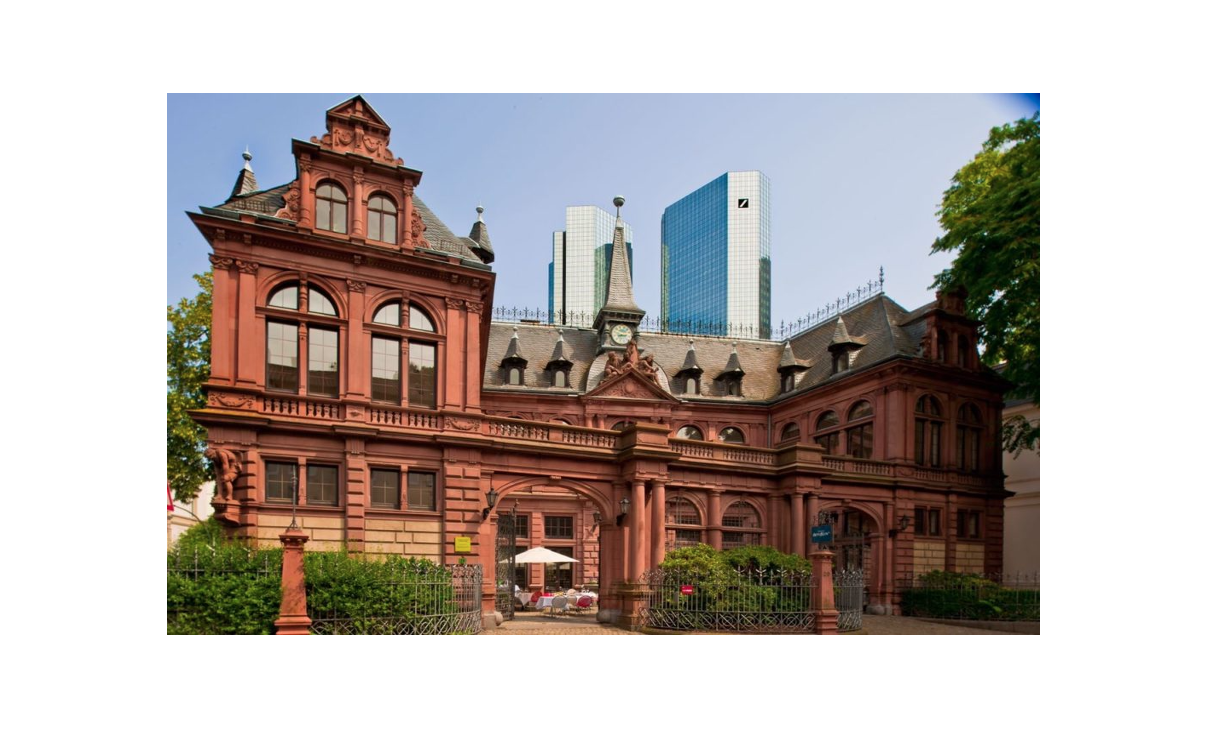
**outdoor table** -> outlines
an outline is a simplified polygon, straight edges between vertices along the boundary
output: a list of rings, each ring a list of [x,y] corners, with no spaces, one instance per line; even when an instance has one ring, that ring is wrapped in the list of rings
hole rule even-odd
[[[524,606],[528,604],[532,596],[532,592],[523,592],[525,591],[515,594],[515,598]]]

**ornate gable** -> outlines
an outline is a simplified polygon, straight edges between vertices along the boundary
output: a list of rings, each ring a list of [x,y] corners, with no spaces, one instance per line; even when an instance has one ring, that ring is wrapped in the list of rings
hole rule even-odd
[[[588,393],[581,397],[586,400],[596,398],[616,398],[680,402],[675,397],[661,388],[647,376],[634,369],[627,369],[619,374],[609,377]]]
[[[388,148],[391,129],[361,96],[356,96],[327,111],[326,116],[327,132],[323,136],[311,138],[311,142],[324,146],[334,151],[345,153],[354,153],[397,166],[403,166],[403,160],[395,157]]]

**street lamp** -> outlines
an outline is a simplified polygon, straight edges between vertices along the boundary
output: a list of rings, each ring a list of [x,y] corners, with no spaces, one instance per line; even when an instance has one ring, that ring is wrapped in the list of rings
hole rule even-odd
[[[616,520],[619,525],[622,525],[622,521],[629,511],[630,505],[630,500],[625,496],[620,502],[620,514]]]
[[[486,495],[487,503],[487,507],[483,509],[482,518],[486,519],[489,515],[494,507],[498,499],[498,492],[493,488],[490,489]]]

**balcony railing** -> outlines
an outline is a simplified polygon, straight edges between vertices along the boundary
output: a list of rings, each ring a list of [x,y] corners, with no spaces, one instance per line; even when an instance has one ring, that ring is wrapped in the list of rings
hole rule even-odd
[[[261,398],[262,413],[330,420],[344,420],[342,404],[333,401],[287,394],[285,395],[267,395]]]

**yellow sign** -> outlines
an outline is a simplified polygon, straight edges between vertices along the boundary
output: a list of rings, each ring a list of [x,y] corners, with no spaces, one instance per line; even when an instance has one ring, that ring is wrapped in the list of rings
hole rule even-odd
[[[471,538],[469,537],[459,536],[454,538],[454,549],[456,553],[467,553],[471,551]]]

